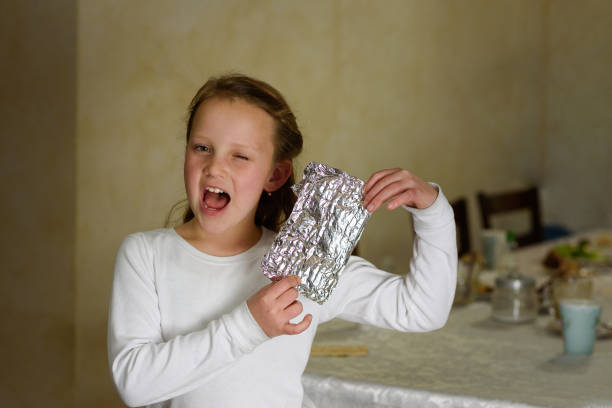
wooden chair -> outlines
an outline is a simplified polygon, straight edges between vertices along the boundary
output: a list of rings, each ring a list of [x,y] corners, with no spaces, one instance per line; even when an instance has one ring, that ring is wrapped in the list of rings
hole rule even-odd
[[[471,252],[471,244],[469,232],[469,227],[467,207],[467,200],[464,198],[459,198],[451,203],[455,217],[455,222],[457,227],[458,243],[458,254],[460,258],[463,255]]]
[[[491,217],[496,214],[506,213],[523,209],[527,209],[530,214],[530,231],[525,234],[516,236],[519,247],[543,241],[544,236],[540,210],[538,191],[537,187],[532,187],[524,190],[492,194],[488,194],[478,191],[477,196],[480,207],[482,222],[484,228],[492,228]]]

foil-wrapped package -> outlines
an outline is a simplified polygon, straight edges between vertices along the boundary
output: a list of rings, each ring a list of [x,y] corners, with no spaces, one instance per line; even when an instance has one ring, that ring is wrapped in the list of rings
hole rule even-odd
[[[302,281],[297,290],[307,297],[321,304],[326,301],[337,284],[339,276],[361,236],[370,214],[363,206],[363,192],[364,182],[340,170],[319,163],[311,162],[305,169],[302,181],[291,187],[298,197],[292,212],[278,233],[271,247],[264,257],[262,263],[264,274],[273,281],[289,275],[298,275]]]

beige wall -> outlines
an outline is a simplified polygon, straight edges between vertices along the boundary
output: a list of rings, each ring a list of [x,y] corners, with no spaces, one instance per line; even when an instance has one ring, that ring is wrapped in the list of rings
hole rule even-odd
[[[72,407],[74,376],[74,262],[76,186],[75,180],[76,64],[76,1],[58,0],[53,2],[35,1],[2,2],[0,6],[0,163],[2,231],[0,235],[0,308],[3,317],[0,326],[0,407]]]
[[[602,175],[610,171],[610,115],[612,62],[606,43],[612,37],[611,2],[534,1],[309,1],[178,1],[82,2],[70,5],[46,7],[34,2],[11,6],[1,19],[2,40],[9,39],[1,76],[12,84],[2,104],[3,168],[9,192],[16,179],[22,180],[20,193],[3,202],[5,214],[18,214],[6,224],[17,236],[4,234],[3,309],[17,315],[19,323],[3,327],[8,349],[26,352],[26,363],[17,376],[5,373],[0,380],[0,404],[12,395],[35,400],[26,381],[31,376],[49,392],[59,389],[58,407],[70,397],[70,380],[74,374],[76,407],[121,407],[110,381],[106,357],[106,314],[115,253],[127,233],[160,227],[172,203],[183,197],[182,158],[185,109],[194,92],[211,75],[236,70],[267,80],[283,92],[295,110],[305,136],[305,150],[298,163],[299,172],[310,159],[325,162],[363,178],[379,168],[401,166],[442,185],[447,197],[469,196],[473,237],[480,230],[473,194],[478,189],[493,191],[535,183],[544,185],[544,218],[578,227],[596,225],[603,217],[610,226],[610,185],[604,187]],[[403,273],[409,258],[405,243],[411,239],[410,219],[405,213],[380,211],[370,221],[360,247],[365,257]],[[580,206],[581,197],[588,198],[578,214],[569,213],[567,202]],[[36,100],[58,92],[62,99],[45,104]],[[22,135],[35,135],[34,148],[23,142]],[[4,360],[16,365],[20,355],[11,352]],[[73,349],[72,318],[76,326]],[[26,341],[10,333],[25,334]],[[39,256],[28,256],[32,247]],[[569,145],[578,153],[568,155]]]
[[[546,218],[552,222],[565,222],[573,229],[595,228],[603,223],[612,227],[612,40],[612,3],[598,0],[583,1],[578,5],[572,0],[554,1],[550,11],[550,29],[548,35],[550,57],[547,66],[547,115],[545,136],[547,143],[546,172],[543,180]]]
[[[284,93],[295,110],[305,135],[305,149],[298,168],[315,159],[341,168],[364,179],[377,169],[394,166],[406,167],[426,179],[440,182],[450,199],[473,191],[536,182],[541,176],[540,159],[544,148],[540,136],[544,48],[543,8],[539,2],[524,1],[427,2],[426,1],[384,1],[384,8],[374,2],[344,1],[293,2],[273,1],[183,2],[180,8],[165,2],[128,3],[82,2],[79,8],[79,80],[77,230],[77,352],[78,404],[113,404],[105,357],[106,304],[112,273],[114,255],[125,234],[159,226],[172,203],[183,196],[182,175],[183,123],[185,108],[193,94],[208,76],[235,69],[269,81]],[[405,271],[409,256],[405,242],[411,238],[409,215],[401,212],[382,213],[371,219],[362,243],[362,253],[376,263],[392,261],[397,272]]]

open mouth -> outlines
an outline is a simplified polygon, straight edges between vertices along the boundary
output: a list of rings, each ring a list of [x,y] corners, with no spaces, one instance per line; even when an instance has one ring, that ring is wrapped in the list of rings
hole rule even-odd
[[[224,191],[220,189],[212,187],[206,187],[203,194],[203,204],[205,208],[216,211],[221,210],[227,206],[231,199],[229,195]]]

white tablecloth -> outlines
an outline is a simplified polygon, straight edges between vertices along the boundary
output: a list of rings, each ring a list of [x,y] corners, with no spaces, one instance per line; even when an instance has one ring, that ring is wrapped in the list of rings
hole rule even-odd
[[[570,358],[562,355],[563,343],[561,335],[549,328],[551,317],[542,316],[530,324],[505,324],[491,320],[491,305],[484,301],[453,309],[445,328],[429,333],[401,333],[335,320],[320,326],[315,344],[338,345],[366,345],[369,351],[367,356],[345,357],[310,357],[303,380],[306,395],[319,407],[507,407],[534,406],[569,407],[585,407],[612,406],[612,339],[598,340],[593,355],[587,358]],[[612,320],[612,299],[598,291],[597,298],[604,306],[603,320]],[[530,256],[537,258],[543,247],[524,250],[524,260]],[[600,287],[612,287],[612,275],[600,276]]]
[[[357,408],[388,407],[451,407],[484,408],[500,406],[515,408],[530,408],[530,405],[501,401],[487,400],[464,396],[455,395],[377,384],[339,379],[335,377],[323,377],[307,374],[302,378],[306,392],[312,395],[316,407]]]

